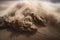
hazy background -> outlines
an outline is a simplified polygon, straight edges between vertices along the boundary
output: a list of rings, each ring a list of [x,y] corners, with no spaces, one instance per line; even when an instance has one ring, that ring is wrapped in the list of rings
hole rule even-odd
[[[0,14],[1,14],[12,4],[19,1],[26,1],[24,0],[0,0]],[[54,5],[53,4],[54,8],[58,11],[56,12],[60,12],[60,0],[32,0],[35,1],[40,1],[53,3]]]
[[[60,0],[38,0],[41,1],[45,1],[56,2],[60,2]],[[0,0],[1,1],[21,1],[19,0]]]

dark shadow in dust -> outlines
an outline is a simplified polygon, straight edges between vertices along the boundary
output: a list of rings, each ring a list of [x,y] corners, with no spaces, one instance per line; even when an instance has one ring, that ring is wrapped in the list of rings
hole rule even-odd
[[[6,29],[7,29],[8,32],[12,32],[11,33],[10,37],[13,38],[11,37],[17,36],[24,35],[29,37],[30,36],[34,35],[37,31],[38,30],[28,31],[30,30],[24,31],[20,29],[21,30],[10,28],[6,27],[2,27],[1,26],[0,31]]]
[[[27,36],[28,37],[33,35],[36,34],[37,30],[35,30],[31,29],[34,31],[25,30],[17,29],[9,28],[6,30],[12,32],[11,36],[10,37],[18,36],[23,35]]]
[[[5,21],[3,21],[4,25],[3,24],[1,28],[0,26],[0,30],[2,30],[7,29],[8,33],[10,31],[11,32],[11,36],[10,37],[22,35],[29,36],[34,35],[37,31],[37,29],[32,29],[31,27],[31,31],[28,30],[24,28],[25,30],[20,29],[22,28],[18,28],[18,24],[17,22],[16,25],[17,28],[13,29],[15,28],[12,27],[13,23],[9,23]],[[2,21],[1,20],[1,22],[2,22]]]

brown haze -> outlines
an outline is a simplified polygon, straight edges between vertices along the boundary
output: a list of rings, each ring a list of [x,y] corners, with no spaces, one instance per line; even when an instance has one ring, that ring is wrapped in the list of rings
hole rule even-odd
[[[24,2],[19,2],[15,3],[12,5],[7,9],[3,12],[1,12],[5,14],[0,15],[0,40],[60,40],[60,15],[56,12],[54,10],[53,12],[54,8],[50,6],[50,2],[49,4],[40,2],[36,2],[22,1]]]

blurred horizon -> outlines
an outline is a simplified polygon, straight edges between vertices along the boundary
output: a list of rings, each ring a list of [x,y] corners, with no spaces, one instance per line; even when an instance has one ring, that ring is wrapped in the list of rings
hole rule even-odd
[[[56,9],[60,11],[60,0],[0,0],[0,13],[2,13],[4,11],[11,5],[18,1],[40,1],[44,2],[53,3],[54,5],[53,4],[54,8],[57,7],[59,7]]]
[[[59,3],[60,2],[60,0],[34,0],[34,1],[48,1],[49,2]],[[0,3],[1,1],[23,1],[23,0],[0,0]],[[24,0],[25,1],[25,0]]]

